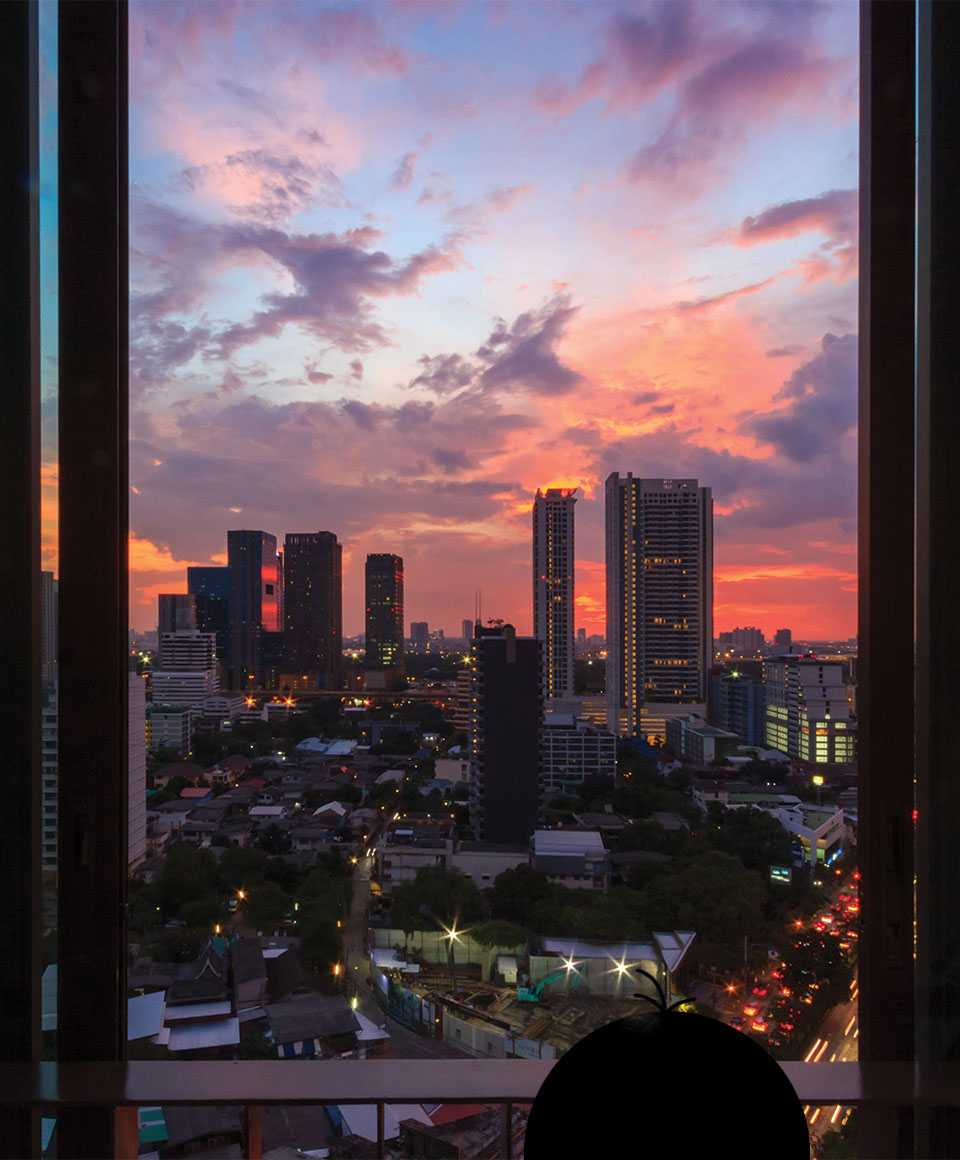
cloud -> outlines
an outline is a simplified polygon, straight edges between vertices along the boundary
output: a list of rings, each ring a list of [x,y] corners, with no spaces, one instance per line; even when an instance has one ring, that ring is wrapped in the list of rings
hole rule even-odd
[[[827,333],[822,340],[820,353],[797,369],[774,397],[774,401],[785,403],[781,408],[749,417],[741,425],[741,429],[764,443],[772,444],[780,454],[797,463],[807,463],[825,456],[837,456],[843,436],[855,429],[857,418],[857,337],[851,333],[840,337]]]
[[[399,190],[406,190],[413,181],[416,162],[418,157],[417,152],[408,152],[399,159],[397,166],[390,178],[390,183],[393,188]]]
[[[423,355],[418,361],[425,369],[409,383],[409,387],[422,387],[442,396],[459,390],[473,383],[476,372],[476,367],[459,354],[454,353],[434,356]]]
[[[807,232],[818,231],[826,235],[831,245],[856,243],[857,237],[858,215],[858,194],[856,190],[831,190],[815,197],[782,202],[754,215],[745,217],[739,228],[738,237],[741,245],[752,245],[756,243],[795,237]]]
[[[295,288],[292,293],[271,292],[261,296],[265,306],[247,322],[235,324],[218,335],[219,356],[226,357],[240,346],[278,335],[292,322],[348,351],[364,351],[387,342],[386,333],[372,315],[371,298],[415,293],[424,279],[433,274],[455,270],[461,262],[458,238],[452,236],[399,262],[380,250],[370,252],[365,246],[376,232],[365,228],[342,234],[291,235],[278,230],[239,226],[223,230],[224,250],[235,254],[250,253],[265,255],[291,275]]]
[[[523,389],[542,396],[554,396],[567,394],[583,381],[583,376],[561,362],[553,348],[563,337],[568,324],[578,311],[567,295],[557,295],[538,310],[523,312],[510,327],[501,319],[476,355],[488,364],[479,377],[483,389]]]
[[[408,389],[423,388],[443,396],[469,388],[482,395],[498,392],[522,390],[538,396],[551,397],[567,394],[584,381],[583,375],[563,363],[554,348],[563,340],[569,324],[580,308],[571,304],[569,295],[554,296],[538,308],[523,312],[509,325],[502,317],[495,318],[493,330],[469,359],[457,353],[421,357],[418,361],[424,370],[407,384]]]
[[[496,213],[506,213],[513,209],[519,200],[528,194],[533,192],[535,188],[532,184],[525,183],[505,189],[497,189],[488,195],[487,202],[490,209]]]
[[[712,296],[694,300],[685,300],[676,303],[674,308],[679,311],[684,312],[696,311],[723,304],[744,296],[756,293],[772,284],[777,280],[778,274],[760,282],[751,284]]]
[[[351,361],[349,365],[350,367],[351,378],[357,381],[362,381],[364,372],[364,365],[362,361],[357,359]]]

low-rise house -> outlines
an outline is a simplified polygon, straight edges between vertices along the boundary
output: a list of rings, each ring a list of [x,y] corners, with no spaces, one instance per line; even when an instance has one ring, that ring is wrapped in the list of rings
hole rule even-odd
[[[346,999],[341,995],[320,995],[268,1004],[265,1009],[272,1040],[280,1058],[310,1057],[338,1055],[356,1048],[360,1024]]]
[[[240,1023],[263,1016],[263,1004],[267,997],[268,973],[262,947],[262,940],[258,938],[234,939],[231,944],[233,990],[235,1009]]]
[[[497,876],[507,870],[529,862],[529,848],[523,844],[494,843],[486,842],[462,841],[457,846],[449,860],[450,866],[469,877],[480,890],[491,887]]]
[[[609,885],[609,856],[598,831],[560,830],[538,830],[534,832],[530,854],[530,863],[533,869],[545,874],[550,880],[568,888],[584,888],[606,892]]]

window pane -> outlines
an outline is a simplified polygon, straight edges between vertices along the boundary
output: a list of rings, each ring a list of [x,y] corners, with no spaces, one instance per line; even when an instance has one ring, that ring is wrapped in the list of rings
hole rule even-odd
[[[399,1041],[494,1057],[567,1049],[592,1027],[639,1008],[637,965],[789,1058],[854,1052],[855,872],[856,599],[857,13],[855,6],[525,5],[178,7],[134,3],[131,7],[131,653],[145,692],[148,821],[132,923],[144,981],[164,954],[198,976],[219,956],[250,957],[250,993],[216,994],[237,1024],[218,1049],[244,1051],[246,1027],[279,1034],[283,969],[304,971]],[[498,1009],[489,1041],[455,1003]],[[445,871],[468,876],[458,903]]]

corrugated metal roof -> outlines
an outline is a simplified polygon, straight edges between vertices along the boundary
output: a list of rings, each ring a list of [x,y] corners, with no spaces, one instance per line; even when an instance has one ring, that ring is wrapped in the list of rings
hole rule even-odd
[[[236,1017],[185,1026],[171,1027],[168,1045],[171,1051],[184,1051],[204,1048],[239,1044],[240,1036],[239,1021]]]
[[[165,997],[165,991],[157,991],[146,995],[132,997],[127,1000],[127,1037],[128,1041],[158,1034],[162,1025]]]
[[[534,850],[537,855],[554,853],[568,855],[579,850],[600,853],[604,852],[602,837],[598,832],[590,831],[554,830],[536,830],[534,834]]]
[[[188,1004],[167,1009],[165,1013],[165,1021],[169,1024],[196,1019],[206,1019],[229,1016],[231,1009],[231,1004],[228,1000],[202,1003]]]
[[[375,1104],[369,1105],[338,1105],[343,1121],[344,1135],[355,1134],[373,1141],[377,1141],[377,1108]],[[399,1120],[414,1119],[421,1123],[432,1126],[432,1120],[420,1104],[391,1105],[387,1103],[384,1107],[384,1140],[395,1139],[399,1134]]]

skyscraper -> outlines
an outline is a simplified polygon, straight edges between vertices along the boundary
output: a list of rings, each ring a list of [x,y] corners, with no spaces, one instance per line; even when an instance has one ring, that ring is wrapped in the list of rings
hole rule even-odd
[[[244,693],[259,684],[261,676],[260,639],[263,632],[275,632],[281,629],[278,619],[277,541],[274,535],[258,530],[228,530],[228,563],[231,585],[230,612],[230,687]]]
[[[342,548],[333,532],[319,531],[315,533],[287,533],[284,544],[284,647],[288,672],[306,677],[320,689],[336,689],[343,686],[342,652]]]
[[[197,626],[196,597],[190,592],[186,594],[158,594],[158,635],[180,631],[195,630]]]
[[[203,632],[212,632],[216,634],[217,655],[223,687],[231,687],[228,678],[231,659],[230,630],[231,571],[229,567],[195,566],[187,568],[187,591],[194,597],[196,618],[195,628]]]
[[[712,492],[694,479],[645,479],[611,473],[606,482],[607,727],[617,734],[664,738],[666,718],[680,713],[705,712],[708,670],[712,661],[713,547]]]
[[[511,624],[487,628],[477,624],[471,650],[470,781],[470,822],[477,840],[520,844],[529,841],[538,823],[540,806],[541,748],[543,719],[541,643],[535,638],[518,638]]]
[[[550,488],[545,493],[538,489],[533,505],[533,585],[534,635],[542,642],[543,694],[547,700],[573,697],[574,688],[573,644],[574,640],[574,519],[575,489]]]
[[[429,637],[429,629],[428,622],[411,622],[410,627],[410,634],[412,646],[415,652],[426,651],[428,647]]]
[[[404,642],[403,634],[404,618],[404,582],[402,557],[391,554],[367,554],[365,569],[365,585],[366,605],[365,628],[366,668],[391,668],[403,664]]]

